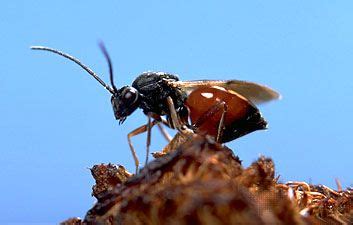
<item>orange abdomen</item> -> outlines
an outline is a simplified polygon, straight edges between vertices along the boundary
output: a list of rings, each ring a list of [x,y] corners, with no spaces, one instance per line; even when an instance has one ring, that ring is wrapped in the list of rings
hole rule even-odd
[[[224,103],[226,111],[224,122],[224,127],[220,142],[227,142],[244,135],[255,130],[266,128],[266,123],[261,116],[258,110],[250,101],[239,94],[232,91],[226,90],[220,87],[200,87],[191,92],[187,99],[185,104],[189,108],[190,114],[190,118],[196,132],[203,135],[207,134],[216,137],[218,133],[218,129],[224,108],[223,105]]]

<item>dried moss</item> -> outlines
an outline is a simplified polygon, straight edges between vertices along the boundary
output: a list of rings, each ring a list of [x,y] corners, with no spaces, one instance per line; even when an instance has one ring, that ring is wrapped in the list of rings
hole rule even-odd
[[[92,191],[98,202],[87,213],[84,220],[67,220],[65,224],[175,224],[181,225],[186,224],[284,224],[336,224],[353,223],[353,193],[351,189],[335,191],[323,186],[315,186],[300,182],[279,183],[275,177],[275,169],[273,161],[269,158],[261,157],[247,168],[243,168],[240,161],[231,150],[204,137],[194,136],[190,140],[168,153],[154,154],[158,158],[150,163],[137,175],[132,176],[122,167],[101,164],[92,168],[92,174],[97,182]]]

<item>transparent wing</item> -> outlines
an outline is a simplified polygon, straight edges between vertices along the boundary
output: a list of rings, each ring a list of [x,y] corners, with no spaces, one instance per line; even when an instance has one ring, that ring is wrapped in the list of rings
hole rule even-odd
[[[188,94],[198,87],[207,86],[217,86],[225,88],[225,89],[234,91],[238,93],[248,99],[255,104],[259,104],[271,101],[272,100],[280,99],[282,97],[279,93],[272,89],[263,85],[252,82],[243,81],[237,80],[196,80],[194,81],[176,81],[172,82],[172,86],[173,85],[180,88],[188,93]]]

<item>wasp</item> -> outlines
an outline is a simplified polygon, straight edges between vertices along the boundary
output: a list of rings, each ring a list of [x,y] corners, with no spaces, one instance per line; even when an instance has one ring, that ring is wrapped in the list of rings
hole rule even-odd
[[[127,117],[140,108],[147,117],[147,123],[130,132],[127,136],[131,152],[133,156],[136,168],[136,172],[138,171],[139,161],[132,143],[131,138],[136,135],[147,132],[146,151],[146,164],[148,160],[149,148],[151,141],[151,128],[157,124],[165,138],[170,141],[171,139],[163,128],[161,123],[172,129],[176,129],[182,133],[187,130],[200,134],[213,136],[218,142],[223,143],[231,141],[237,138],[257,130],[266,129],[267,123],[262,116],[255,104],[258,104],[281,98],[279,93],[266,86],[251,82],[235,80],[210,80],[180,81],[177,75],[163,72],[145,72],[139,75],[133,82],[131,86],[124,86],[117,88],[114,83],[113,69],[111,59],[104,45],[100,43],[100,47],[109,66],[110,86],[103,81],[95,72],[76,58],[66,53],[52,48],[41,46],[32,46],[30,49],[48,51],[60,55],[74,62],[80,66],[102,85],[105,89],[111,93],[111,102],[115,118],[122,125]]]

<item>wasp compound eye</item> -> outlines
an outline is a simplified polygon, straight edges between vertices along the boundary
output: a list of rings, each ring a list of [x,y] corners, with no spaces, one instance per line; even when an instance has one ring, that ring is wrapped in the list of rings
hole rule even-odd
[[[135,104],[133,103],[137,102],[139,96],[137,90],[135,88],[129,87],[125,89],[124,89],[121,94],[122,101],[123,101],[127,104]]]

